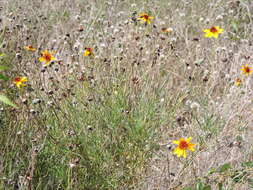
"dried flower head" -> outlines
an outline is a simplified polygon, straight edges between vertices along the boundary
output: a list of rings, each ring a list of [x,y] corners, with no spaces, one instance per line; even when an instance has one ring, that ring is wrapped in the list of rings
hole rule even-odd
[[[175,144],[178,145],[173,151],[173,153],[177,155],[179,157],[183,156],[185,158],[187,157],[186,150],[195,151],[194,146],[196,145],[191,143],[190,142],[192,138],[190,137],[185,139],[183,138],[181,138],[178,140],[171,141]]]
[[[53,53],[51,53],[47,50],[43,51],[42,50],[41,57],[39,59],[39,61],[45,63],[46,66],[50,64],[52,60],[53,62],[55,60],[55,56],[54,58]]]
[[[244,65],[243,65],[241,69],[243,71],[243,75],[244,74],[247,76],[251,74],[253,72],[252,67],[248,66],[248,64]]]
[[[19,88],[24,87],[22,86],[26,86],[26,84],[23,84],[28,81],[27,77],[15,77],[13,81],[14,84]]]
[[[224,29],[223,29],[218,26],[214,26],[209,29],[204,29],[203,32],[205,33],[205,37],[208,38],[213,38],[211,37],[218,38],[219,34],[223,33]]]
[[[167,28],[165,27],[160,30],[165,33],[169,33],[173,32],[173,29],[171,28]]]
[[[152,19],[154,19],[154,17],[147,15],[149,14],[143,13],[139,15],[138,20],[139,20],[145,23],[146,24],[150,24]]]

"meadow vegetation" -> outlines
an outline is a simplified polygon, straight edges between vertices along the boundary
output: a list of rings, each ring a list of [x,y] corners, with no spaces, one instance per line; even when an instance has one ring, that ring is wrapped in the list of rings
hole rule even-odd
[[[5,0],[0,2],[0,82],[1,87],[0,132],[0,189],[39,190],[129,190],[253,190],[253,101],[253,81],[252,77],[253,63],[253,1],[249,0],[142,0],[91,0]]]

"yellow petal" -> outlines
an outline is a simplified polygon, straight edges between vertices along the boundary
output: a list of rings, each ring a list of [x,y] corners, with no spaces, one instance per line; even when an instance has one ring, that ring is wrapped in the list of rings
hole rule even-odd
[[[171,142],[177,145],[179,145],[179,141],[178,140],[174,140]]]
[[[173,152],[175,154],[179,157],[180,157],[184,154],[184,150],[177,148],[175,148]]]
[[[191,144],[190,142],[188,150],[189,149],[191,151],[195,151],[195,147],[194,149],[195,144]]]
[[[40,62],[44,62],[44,58],[42,57],[40,57],[39,60]]]
[[[208,29],[204,29],[203,32],[208,33],[211,31]]]
[[[205,34],[205,37],[210,38],[213,36],[213,33],[209,32]]]
[[[186,139],[186,142],[189,143],[191,141],[192,137],[190,137]]]
[[[219,34],[218,33],[214,33],[213,36],[213,37],[217,39]]]
[[[183,153],[183,157],[186,158],[187,157],[186,152],[184,149]]]

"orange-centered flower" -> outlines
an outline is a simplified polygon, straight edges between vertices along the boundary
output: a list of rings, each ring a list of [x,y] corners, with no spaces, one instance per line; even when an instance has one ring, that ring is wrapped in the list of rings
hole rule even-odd
[[[27,45],[29,46],[24,46],[24,49],[28,51],[36,51],[36,47],[35,49],[32,45]]]
[[[180,140],[174,140],[173,143],[177,145],[178,145],[173,151],[173,153],[177,155],[179,157],[183,156],[185,159],[187,155],[186,152],[186,150],[195,151],[194,146],[196,145],[191,143],[190,144],[190,140],[193,138],[190,137],[185,139],[183,138],[178,139]]]
[[[45,65],[49,65],[51,61],[55,60],[55,58],[52,53],[48,52],[48,50],[44,50],[46,51],[42,51],[41,56],[39,59],[39,61],[45,63]]]
[[[14,77],[13,83],[19,88],[25,86],[27,85],[25,84],[24,83],[28,81],[27,77],[16,77],[15,79]]]
[[[86,47],[84,52],[83,55],[86,56],[90,56],[94,55],[93,50],[92,48]]]
[[[234,83],[236,86],[240,86],[242,82],[243,81],[239,78],[236,78]]]
[[[209,29],[206,29],[202,31],[205,33],[205,37],[210,38],[215,37],[213,38],[218,38],[219,34],[223,33],[224,29],[223,29],[218,26],[214,26]]]
[[[243,75],[244,74],[247,76],[251,74],[253,72],[252,67],[249,67],[247,63],[244,67],[244,64],[241,69],[243,71]]]
[[[147,15],[149,14],[143,13],[141,15],[140,13],[138,20],[139,20],[145,23],[146,24],[150,24],[152,19],[154,19],[154,17]]]

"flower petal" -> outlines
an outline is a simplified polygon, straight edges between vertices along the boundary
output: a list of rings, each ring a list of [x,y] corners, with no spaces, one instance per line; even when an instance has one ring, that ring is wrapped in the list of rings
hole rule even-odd
[[[171,142],[177,145],[179,145],[180,142],[178,140],[174,140]]]

